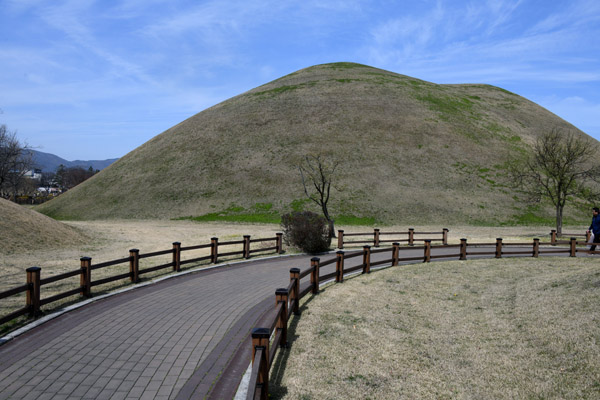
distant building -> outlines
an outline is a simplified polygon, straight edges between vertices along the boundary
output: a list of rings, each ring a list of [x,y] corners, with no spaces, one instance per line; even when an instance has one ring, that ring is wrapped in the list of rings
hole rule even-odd
[[[35,180],[41,180],[42,176],[42,170],[40,169],[32,169],[34,170],[29,170],[25,173],[24,177]]]

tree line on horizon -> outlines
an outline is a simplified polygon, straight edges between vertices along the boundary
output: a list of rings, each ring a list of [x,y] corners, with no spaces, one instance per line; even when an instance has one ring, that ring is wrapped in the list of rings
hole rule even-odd
[[[66,167],[61,164],[55,172],[45,172],[37,171],[30,148],[26,143],[21,143],[15,131],[10,131],[4,123],[0,127],[0,197],[17,202],[20,197],[47,197],[53,188],[58,194],[70,189],[88,179],[100,170],[94,170],[91,166],[87,169],[80,167]],[[44,193],[39,193],[41,188]]]

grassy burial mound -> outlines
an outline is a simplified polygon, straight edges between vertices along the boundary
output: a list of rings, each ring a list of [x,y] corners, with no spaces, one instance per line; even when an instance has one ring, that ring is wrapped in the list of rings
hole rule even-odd
[[[155,137],[81,185],[54,200],[39,207],[39,211],[54,217],[66,219],[141,218],[173,218],[204,215],[206,219],[241,215],[265,221],[285,211],[306,206],[297,164],[307,155],[316,155],[340,163],[330,206],[334,218],[357,217],[394,223],[448,223],[507,222],[524,215],[524,206],[501,178],[506,172],[506,156],[511,153],[526,152],[537,135],[554,127],[575,128],[537,104],[500,88],[481,84],[440,85],[359,64],[336,63],[315,66],[298,71],[232,98],[197,114]]]
[[[26,252],[54,247],[61,247],[66,245],[79,244],[85,242],[85,236],[75,228],[71,227],[39,213],[0,198],[0,249],[0,253],[7,254],[19,252]]]

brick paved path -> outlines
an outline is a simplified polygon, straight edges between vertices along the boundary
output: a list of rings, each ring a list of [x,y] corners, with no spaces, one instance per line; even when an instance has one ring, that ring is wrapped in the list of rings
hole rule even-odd
[[[0,399],[163,399],[174,398],[196,371],[197,385],[186,391],[189,393],[207,391],[213,383],[198,379],[198,367],[204,365],[207,374],[221,356],[226,362],[239,345],[262,312],[273,307],[275,288],[289,284],[289,268],[294,267],[307,268],[310,257],[284,258],[250,262],[181,276],[104,299],[65,314],[20,336],[0,347]],[[221,352],[215,352],[221,342]],[[224,367],[222,362],[216,368]]]
[[[0,399],[173,399],[204,398],[215,386],[233,394],[248,364],[247,352],[241,359],[235,360],[245,349],[250,330],[265,311],[273,309],[275,289],[289,284],[289,268],[308,269],[310,257],[300,256],[260,260],[207,270],[180,276],[103,299],[62,315],[0,346]],[[236,369],[233,377],[216,381],[226,367],[230,370],[233,363]],[[401,257],[422,257],[422,249],[402,253]],[[347,269],[363,261],[358,257],[346,263]],[[322,276],[333,271],[335,264],[321,270]],[[371,259],[389,258],[389,252]]]

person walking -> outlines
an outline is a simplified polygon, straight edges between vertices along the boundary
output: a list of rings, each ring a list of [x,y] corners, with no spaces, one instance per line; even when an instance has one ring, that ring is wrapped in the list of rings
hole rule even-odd
[[[594,236],[593,241],[593,243],[600,243],[600,210],[598,207],[594,207],[593,210],[593,216],[591,224],[587,232],[591,232]],[[590,251],[595,251],[596,247],[596,245],[595,244],[590,247]]]

